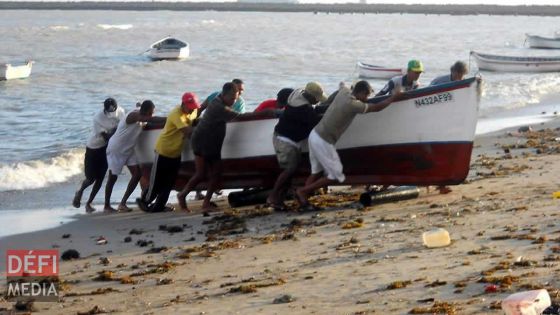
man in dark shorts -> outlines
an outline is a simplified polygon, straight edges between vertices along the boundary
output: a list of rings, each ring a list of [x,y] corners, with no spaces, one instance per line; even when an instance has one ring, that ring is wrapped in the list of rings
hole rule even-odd
[[[208,180],[207,191],[202,207],[204,211],[212,211],[215,207],[211,202],[212,194],[219,189],[222,168],[221,155],[221,151],[226,132],[226,123],[235,119],[238,121],[255,117],[273,117],[275,112],[269,109],[260,112],[240,113],[234,111],[232,107],[239,95],[239,90],[235,83],[229,82],[223,85],[221,93],[217,96],[204,108],[205,112],[193,132],[191,139],[191,144],[195,158],[195,172],[182,191],[178,193],[177,197],[181,210],[190,211],[187,206],[186,201],[187,195],[201,182],[206,179]]]
[[[299,165],[301,158],[301,148],[303,144],[308,137],[310,132],[319,121],[320,117],[315,111],[312,105],[327,99],[320,84],[316,82],[309,82],[304,89],[296,89],[289,97],[287,101],[287,105],[275,128],[273,136],[273,144],[278,162],[282,171],[277,178],[273,189],[267,198],[267,202],[274,210],[279,211],[285,210],[284,200],[287,191],[291,185],[291,180]]]
[[[81,205],[81,200],[84,190],[91,185],[94,184],[85,207],[87,214],[96,211],[91,204],[100,188],[106,173],[108,167],[106,155],[106,150],[109,139],[115,131],[120,120],[124,118],[125,114],[124,109],[118,106],[114,98],[107,98],[104,102],[104,108],[94,116],[92,133],[89,138],[86,145],[86,150],[84,162],[84,167],[85,177],[74,197],[72,205],[78,209]]]
[[[142,196],[136,200],[139,207],[142,211],[149,212],[162,212],[174,209],[166,207],[169,195],[174,186],[181,162],[181,156],[185,140],[192,135],[192,123],[197,117],[200,106],[196,94],[189,92],[185,92],[182,97],[181,104],[177,106],[171,111],[166,120],[165,125],[156,142],[155,149],[155,156],[151,171],[149,187],[143,191]]]

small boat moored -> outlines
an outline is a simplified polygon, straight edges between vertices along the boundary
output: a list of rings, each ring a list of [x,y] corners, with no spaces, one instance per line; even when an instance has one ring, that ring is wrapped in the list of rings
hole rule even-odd
[[[188,58],[190,53],[190,47],[188,43],[182,41],[172,37],[167,37],[152,44],[147,51],[149,57],[153,60],[183,59]]]
[[[534,35],[526,34],[526,39],[529,44],[529,47],[534,48],[556,49],[560,49],[560,37],[551,37],[553,38]]]
[[[396,76],[403,75],[404,71],[399,68],[385,68],[385,67],[368,64],[361,62],[357,62],[357,66],[359,74],[359,77],[363,78],[384,79],[390,79]]]
[[[472,51],[469,54],[474,57],[480,70],[485,70],[501,72],[556,72],[560,71],[560,57],[521,57],[507,56],[483,54]]]
[[[5,80],[25,78],[29,77],[31,72],[32,68],[33,61],[26,61],[25,63],[17,64],[10,64],[8,63],[4,64],[0,64],[0,80]]]

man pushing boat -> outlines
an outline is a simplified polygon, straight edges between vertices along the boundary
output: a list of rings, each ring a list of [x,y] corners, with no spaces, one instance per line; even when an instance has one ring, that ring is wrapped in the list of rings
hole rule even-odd
[[[379,103],[371,104],[366,103],[373,90],[368,81],[359,81],[354,86],[352,91],[344,85],[341,86],[336,96],[321,120],[314,129],[310,133],[308,142],[309,148],[309,158],[311,165],[311,174],[306,181],[305,186],[296,190],[296,196],[300,204],[300,208],[304,211],[314,210],[314,207],[307,200],[309,194],[314,191],[322,187],[327,186],[336,182],[342,183],[345,179],[341,162],[335,147],[336,142],[350,125],[357,114],[363,114],[371,112],[378,112],[384,109],[394,101],[400,98],[401,93],[398,89],[394,91],[392,95]]]

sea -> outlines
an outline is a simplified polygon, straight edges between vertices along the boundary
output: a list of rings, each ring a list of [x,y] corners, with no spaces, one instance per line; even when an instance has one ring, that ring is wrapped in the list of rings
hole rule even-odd
[[[132,110],[137,102],[150,98],[156,105],[156,114],[164,115],[180,102],[181,95],[187,91],[196,92],[202,100],[234,77],[245,81],[244,97],[250,110],[266,99],[275,97],[278,90],[285,87],[301,87],[308,81],[319,81],[327,92],[334,92],[341,81],[351,83],[357,79],[356,61],[392,67],[405,67],[408,59],[420,59],[426,68],[419,81],[426,86],[434,77],[449,73],[450,66],[459,59],[469,64],[470,74],[482,76],[484,84],[477,133],[482,134],[517,125],[536,124],[551,119],[560,108],[560,75],[556,73],[503,73],[479,72],[469,51],[516,56],[560,56],[560,51],[530,49],[525,44],[525,33],[551,36],[559,29],[560,17],[423,15],[397,14],[340,14],[239,12],[105,11],[50,11],[17,10],[0,12],[0,62],[13,63],[30,59],[34,61],[32,74],[28,79],[0,81],[0,237],[64,224],[83,214],[83,209],[75,209],[70,206],[73,194],[82,179],[85,144],[91,128],[93,115],[101,109],[104,98],[114,97],[125,110]],[[191,57],[182,61],[150,61],[144,53],[152,43],[169,35],[191,43]],[[119,178],[113,197],[115,203],[121,197],[128,180],[126,175]],[[381,89],[386,82],[382,80],[370,80],[375,90]],[[101,211],[104,196],[100,191],[94,205]],[[139,188],[131,198],[131,203],[139,193]]]

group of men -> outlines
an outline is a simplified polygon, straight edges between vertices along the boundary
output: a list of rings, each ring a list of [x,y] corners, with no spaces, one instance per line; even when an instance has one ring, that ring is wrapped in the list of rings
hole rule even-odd
[[[105,212],[130,211],[127,201],[139,182],[141,176],[139,164],[134,154],[134,147],[143,128],[148,124],[164,126],[155,145],[155,156],[148,187],[136,201],[140,209],[147,212],[158,212],[174,210],[166,205],[179,171],[184,142],[189,138],[194,155],[195,173],[177,195],[179,209],[190,212],[185,198],[204,180],[208,185],[202,206],[203,211],[212,211],[217,207],[211,200],[214,193],[219,191],[222,170],[221,151],[226,132],[226,123],[230,121],[241,121],[249,119],[280,117],[271,139],[281,171],[267,200],[268,205],[279,211],[286,208],[284,201],[291,186],[291,180],[299,166],[302,154],[301,149],[304,142],[308,142],[311,173],[304,185],[295,190],[295,196],[302,211],[315,209],[308,201],[308,196],[317,189],[345,180],[342,165],[335,146],[356,115],[381,111],[400,98],[401,93],[418,88],[418,80],[424,69],[420,60],[410,60],[405,75],[392,78],[375,96],[390,95],[379,103],[368,103],[368,99],[374,91],[368,81],[357,81],[351,88],[341,83],[338,90],[327,98],[321,85],[316,82],[310,82],[303,88],[294,89],[286,88],[279,91],[275,100],[268,100],[260,104],[254,112],[245,112],[245,102],[240,96],[244,89],[243,80],[235,79],[223,85],[222,90],[211,94],[201,105],[195,93],[187,92],[182,97],[181,104],[174,108],[166,118],[153,116],[155,106],[149,99],[138,105],[137,109],[125,115],[124,110],[111,98],[105,100],[103,110],[94,116],[94,128],[86,146],[85,163],[85,178],[74,197],[73,205],[79,208],[84,189],[93,184],[92,191],[86,205],[86,212],[95,212],[92,202],[101,185],[108,168],[109,176],[105,191]],[[116,210],[111,207],[110,200],[114,184],[126,164],[132,176],[123,197]],[[462,79],[467,72],[467,66],[459,60],[451,68],[450,74],[435,78],[430,85],[441,84]],[[440,193],[448,192],[448,188],[441,186]]]

